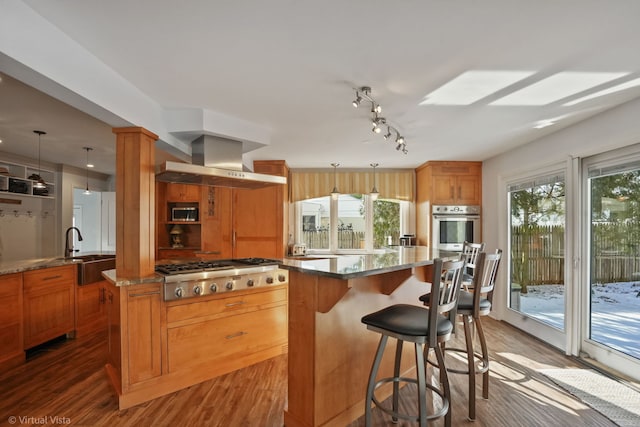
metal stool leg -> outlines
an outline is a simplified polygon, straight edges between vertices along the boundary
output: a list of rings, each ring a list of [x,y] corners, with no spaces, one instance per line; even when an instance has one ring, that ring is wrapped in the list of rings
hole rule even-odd
[[[394,368],[394,378],[396,379],[393,383],[393,397],[392,408],[394,412],[398,412],[399,400],[399,380],[397,380],[400,376],[400,368],[402,356],[403,342],[402,340],[397,340],[395,359]],[[397,424],[398,418],[393,416],[392,421]]]
[[[475,397],[476,384],[475,380],[476,378],[473,342],[473,332],[470,325],[470,318],[472,317],[464,314],[463,319],[466,347],[468,370],[469,403],[468,410],[468,416],[470,420],[475,420],[475,403],[476,395]]]
[[[481,347],[482,355],[482,366],[481,370],[483,373],[483,398],[488,400],[489,396],[489,356],[486,342],[482,324],[480,318],[475,320],[475,321]]]
[[[451,427],[452,423],[451,404],[451,394],[450,387],[448,379],[448,374],[444,362],[444,355],[442,350],[440,346],[436,345],[434,349],[440,373],[440,381],[444,396],[443,401],[443,410],[446,410],[445,417],[445,427]]]
[[[367,388],[367,392],[365,406],[365,427],[372,427],[371,405],[373,402],[373,395],[375,387],[377,374],[388,338],[389,337],[385,335],[381,335],[381,338],[379,342],[378,347],[371,370],[368,384]]]
[[[426,388],[425,362],[422,345],[418,343],[415,343],[415,354],[417,377],[419,416],[419,423],[420,427],[426,427],[427,425]]]

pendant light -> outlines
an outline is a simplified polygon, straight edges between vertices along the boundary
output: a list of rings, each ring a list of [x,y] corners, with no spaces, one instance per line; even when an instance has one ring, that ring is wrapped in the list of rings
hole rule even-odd
[[[369,195],[372,200],[376,201],[379,195],[379,193],[376,186],[376,178],[375,173],[376,167],[380,164],[376,163],[371,163],[370,165],[373,169],[373,187]]]
[[[93,148],[89,147],[83,147],[84,150],[86,150],[86,159],[87,157],[86,166],[86,188],[83,194],[87,195],[91,195],[91,191],[89,189],[89,168],[94,166],[89,162],[89,152],[93,150]]]
[[[337,168],[339,165],[339,163],[331,163],[331,165],[334,169],[334,186],[331,192],[331,196],[332,200],[337,200],[340,194],[340,193],[337,187],[337,177],[336,172],[337,174]]]
[[[45,181],[41,178],[41,136],[46,134],[46,132],[39,130],[33,130],[34,133],[38,134],[38,169],[37,182],[33,186],[33,188],[41,190],[46,189],[46,185]]]

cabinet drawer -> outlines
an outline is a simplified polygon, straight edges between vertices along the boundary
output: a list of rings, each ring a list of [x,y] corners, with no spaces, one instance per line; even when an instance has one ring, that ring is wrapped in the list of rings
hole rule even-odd
[[[24,291],[29,292],[41,286],[52,286],[62,284],[70,284],[75,285],[76,279],[76,265],[65,265],[67,266],[54,267],[24,272]]]
[[[210,364],[217,359],[221,363],[262,351],[268,348],[285,344],[287,339],[287,306],[283,305],[268,309],[226,317],[168,329],[168,363],[170,372],[185,370],[201,364]]]
[[[222,314],[233,314],[236,312],[244,312],[248,310],[254,310],[278,302],[285,302],[287,298],[287,290],[284,286],[280,288],[262,292],[252,291],[251,293],[239,294],[228,297],[211,299],[192,303],[182,303],[178,305],[169,306],[167,309],[167,320],[169,324],[183,320]]]

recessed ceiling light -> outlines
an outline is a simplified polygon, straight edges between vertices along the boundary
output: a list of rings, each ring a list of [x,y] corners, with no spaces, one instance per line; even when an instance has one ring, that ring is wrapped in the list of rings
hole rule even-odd
[[[465,72],[456,77],[434,91],[427,95],[419,105],[469,105],[506,87],[534,74],[536,72],[530,71],[509,71],[475,70]]]
[[[545,105],[569,96],[621,77],[630,73],[625,72],[612,73],[600,72],[562,72],[556,74],[495,101],[489,104],[493,105],[520,106],[532,106]]]
[[[94,164],[88,163],[86,166],[86,167],[91,168],[95,167],[94,166]]]
[[[629,81],[594,93],[577,99],[564,104],[562,106],[570,106],[595,98],[627,89],[633,87],[640,86],[640,78]]]

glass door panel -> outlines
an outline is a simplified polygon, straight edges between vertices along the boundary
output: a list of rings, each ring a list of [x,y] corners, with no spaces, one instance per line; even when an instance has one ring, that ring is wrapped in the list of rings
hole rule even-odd
[[[523,327],[520,323],[526,323],[526,319],[534,319],[543,324],[559,331],[565,331],[565,264],[564,259],[565,225],[565,184],[564,173],[533,178],[525,182],[509,185],[509,242],[510,246],[509,267],[509,306],[513,311],[516,326]],[[537,335],[538,327],[529,332]],[[562,340],[557,340],[557,346],[562,347]]]
[[[640,162],[607,167],[590,166],[588,180],[590,212],[589,299],[588,303],[587,336],[591,341],[634,358],[640,359],[640,299]]]

